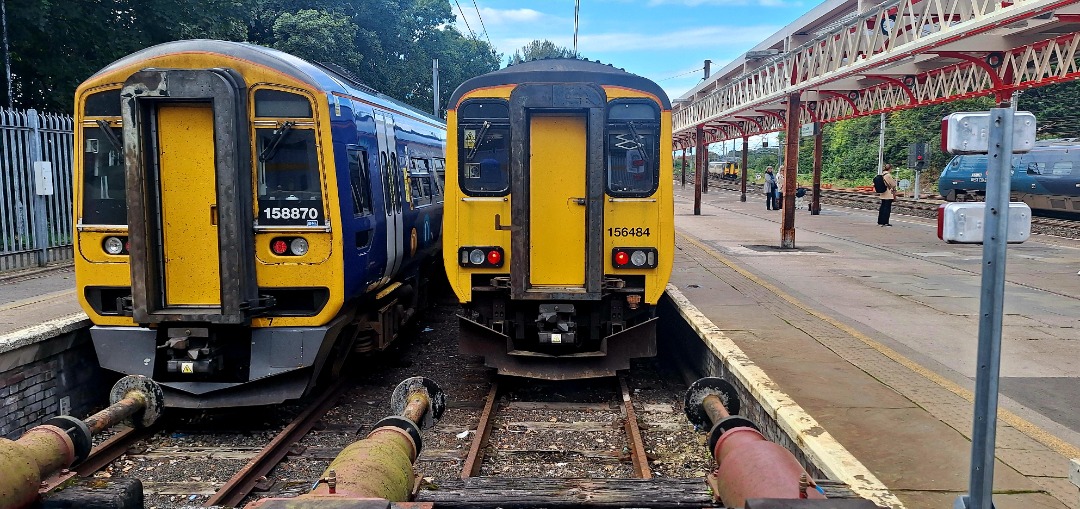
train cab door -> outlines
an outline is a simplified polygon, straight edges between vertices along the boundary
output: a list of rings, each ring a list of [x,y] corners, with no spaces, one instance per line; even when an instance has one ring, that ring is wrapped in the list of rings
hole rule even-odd
[[[122,306],[129,309],[135,323],[204,322],[223,324],[245,324],[264,307],[265,301],[259,296],[255,272],[252,168],[246,84],[238,73],[229,69],[150,69],[134,72],[125,83],[121,93],[132,298]]]
[[[163,269],[163,290],[165,307],[186,306],[215,307],[220,305],[220,277],[214,141],[213,109],[211,103],[162,103],[156,110],[157,137],[158,195],[160,202],[160,229]]]
[[[510,122],[513,133],[525,133],[512,139],[511,174],[522,176],[511,181],[513,223],[516,227],[512,235],[511,292],[516,299],[597,300],[601,295],[603,202],[603,135],[606,98],[602,88],[589,84],[526,84],[516,88],[510,99]]]
[[[376,132],[379,148],[379,157],[381,180],[383,192],[384,213],[386,218],[386,235],[385,242],[387,259],[382,284],[388,283],[400,268],[404,254],[404,240],[402,210],[402,194],[398,176],[400,172],[395,140],[393,117],[377,111],[374,113],[376,124]]]

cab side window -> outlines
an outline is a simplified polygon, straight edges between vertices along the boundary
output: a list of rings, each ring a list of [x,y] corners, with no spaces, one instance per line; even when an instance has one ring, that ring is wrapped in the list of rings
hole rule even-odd
[[[459,109],[459,141],[457,149],[460,157],[459,180],[463,193],[472,196],[504,196],[509,193],[510,176],[509,159],[510,129],[508,104],[504,101],[492,100],[465,101]]]
[[[367,152],[357,148],[351,147],[347,149],[351,187],[353,203],[354,216],[370,215],[373,210],[370,181],[370,177],[367,165]]]

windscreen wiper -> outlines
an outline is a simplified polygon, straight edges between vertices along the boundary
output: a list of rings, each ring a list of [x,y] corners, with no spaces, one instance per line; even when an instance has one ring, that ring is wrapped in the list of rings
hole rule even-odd
[[[102,131],[107,140],[118,153],[123,153],[123,148],[120,140],[113,132],[107,121],[103,120],[97,120],[96,123]]]
[[[641,152],[642,158],[645,162],[647,166],[647,168],[651,168],[651,163],[649,160],[648,151],[646,148],[644,142],[638,141],[640,137],[635,126],[634,122],[628,122],[628,127],[637,145],[638,150]]]
[[[279,129],[274,132],[271,139],[267,145],[259,155],[259,160],[263,162],[274,157],[278,150],[281,143],[296,124],[292,121],[286,121]]]
[[[478,149],[482,142],[487,131],[491,124],[487,121],[485,121],[481,129],[473,146],[467,156],[466,160],[471,161]]]

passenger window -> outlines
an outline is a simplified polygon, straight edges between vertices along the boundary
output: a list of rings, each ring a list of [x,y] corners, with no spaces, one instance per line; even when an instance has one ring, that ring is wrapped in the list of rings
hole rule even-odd
[[[1052,175],[1057,176],[1061,176],[1070,175],[1072,172],[1072,162],[1068,161],[1060,161],[1054,163],[1052,170]]]
[[[259,216],[258,225],[291,225],[318,226],[323,223],[322,193],[314,129],[296,129],[291,122],[287,122],[277,129],[256,129],[256,140]]]
[[[419,158],[412,158],[410,162],[410,183],[412,198],[412,203],[414,207],[429,205],[432,201],[432,192],[428,164],[427,160]]]
[[[440,195],[441,195],[445,187],[445,159],[441,158],[434,158],[432,161],[435,175]]]
[[[651,195],[657,189],[659,181],[659,111],[654,102],[639,101],[614,101],[609,105],[605,155],[606,176],[608,193],[613,196],[639,197]]]
[[[125,169],[120,127],[111,127],[104,121],[99,121],[97,127],[83,127],[83,181],[82,224],[101,225],[127,225]]]
[[[370,184],[370,178],[367,163],[367,152],[356,148],[348,148],[348,158],[354,214],[355,216],[368,215],[372,213],[373,209]]]
[[[459,176],[460,185],[465,194],[476,196],[503,196],[509,193],[510,171],[509,143],[510,139],[509,112],[506,101],[472,101],[464,104],[459,110],[459,150],[461,164]]]

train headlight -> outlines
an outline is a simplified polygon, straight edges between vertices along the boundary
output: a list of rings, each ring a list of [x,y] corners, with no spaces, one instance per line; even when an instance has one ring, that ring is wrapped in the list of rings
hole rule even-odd
[[[118,237],[112,236],[105,238],[103,245],[105,252],[111,255],[121,255],[126,251],[125,246],[125,239]]]
[[[293,239],[290,243],[290,250],[293,255],[300,256],[307,254],[309,247],[308,241],[303,238],[299,237]]]
[[[656,248],[646,247],[615,247],[611,253],[611,260],[612,266],[616,269],[647,269],[656,268],[658,263],[658,257]]]
[[[461,267],[470,268],[498,268],[503,266],[504,262],[504,251],[502,247],[494,246],[468,246],[459,248],[458,260]]]
[[[474,265],[482,265],[486,259],[485,254],[481,249],[475,248],[470,251],[469,258],[469,262]]]

